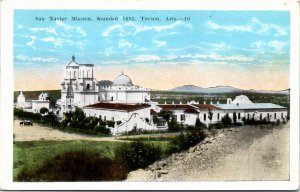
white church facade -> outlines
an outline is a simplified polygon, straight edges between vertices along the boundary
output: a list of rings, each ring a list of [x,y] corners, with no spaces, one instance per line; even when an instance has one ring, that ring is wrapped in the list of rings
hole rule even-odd
[[[195,125],[196,119],[199,118],[201,122],[208,126],[209,124],[220,123],[222,119],[227,113],[232,120],[235,115],[237,122],[243,122],[243,119],[265,120],[270,122],[285,121],[289,118],[287,108],[271,103],[252,103],[247,96],[243,95],[237,96],[233,101],[230,97],[225,104],[215,103],[205,104],[199,104],[199,102],[192,101],[185,104],[165,104],[160,104],[151,101],[150,89],[133,84],[131,78],[123,73],[119,75],[109,84],[103,84],[95,78],[94,68],[94,64],[81,64],[77,63],[74,55],[65,69],[64,78],[61,84],[61,99],[57,100],[58,110],[58,114],[62,119],[64,113],[74,111],[77,107],[83,109],[86,116],[93,116],[106,121],[115,121],[114,127],[110,127],[112,133],[117,134],[137,129],[146,130],[159,130],[168,128],[167,122],[159,117],[157,118],[162,120],[155,124],[153,120],[161,110],[168,110],[173,112],[172,118],[182,125]],[[26,102],[24,96],[21,92],[17,99],[16,106],[34,112],[38,112],[41,107],[49,108],[49,101],[46,94],[40,95],[39,99]]]

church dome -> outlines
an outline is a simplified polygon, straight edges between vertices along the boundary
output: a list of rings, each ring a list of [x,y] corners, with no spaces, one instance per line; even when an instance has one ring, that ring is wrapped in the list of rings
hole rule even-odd
[[[132,80],[126,75],[122,73],[122,74],[116,77],[113,81],[113,85],[132,85]]]
[[[236,97],[232,102],[232,103],[237,104],[251,104],[252,103],[248,97],[244,95],[238,95],[240,96],[236,96]]]

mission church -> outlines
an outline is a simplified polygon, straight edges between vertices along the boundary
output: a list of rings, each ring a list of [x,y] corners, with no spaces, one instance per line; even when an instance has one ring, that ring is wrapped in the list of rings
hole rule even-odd
[[[108,81],[97,81],[94,75],[94,64],[78,64],[74,55],[65,69],[64,78],[61,84],[61,98],[57,102],[58,109],[56,109],[57,114],[62,118],[64,113],[74,111],[77,107],[82,108],[86,116],[95,116],[105,121],[109,120],[122,123],[115,123],[114,127],[110,127],[112,133],[117,134],[129,131],[134,129],[151,130],[156,130],[167,129],[167,122],[162,119],[157,123],[153,123],[153,118],[162,110],[169,110],[173,112],[173,118],[179,123],[185,125],[195,125],[196,119],[199,118],[201,122],[207,125],[220,122],[222,118],[227,114],[232,118],[235,113],[238,122],[242,122],[242,118],[253,118],[259,120],[265,119],[269,121],[274,122],[278,120],[283,121],[287,121],[287,108],[271,103],[252,103],[247,96],[243,95],[237,96],[234,100],[228,99],[226,104],[213,103],[209,104],[199,104],[199,102],[192,101],[185,104],[161,104],[151,101],[150,93],[150,89],[133,84],[131,78],[123,73],[117,76],[112,83]],[[21,92],[17,100],[16,106],[32,112],[38,112],[39,107],[32,111],[32,104],[35,106],[40,105],[49,109],[49,105],[45,105],[46,102],[44,96],[39,98],[40,101],[33,100],[30,105],[25,101],[25,97]],[[208,118],[209,112],[214,114],[211,119]]]

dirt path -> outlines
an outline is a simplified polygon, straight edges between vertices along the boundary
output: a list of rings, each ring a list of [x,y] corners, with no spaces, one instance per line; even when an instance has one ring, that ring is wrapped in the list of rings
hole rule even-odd
[[[166,159],[155,163],[144,170],[138,170],[130,173],[127,180],[130,181],[192,181],[199,180],[203,181],[212,180],[216,181],[229,180],[289,180],[289,122],[288,124],[274,127],[258,126],[246,126],[241,128],[220,130],[214,137],[207,138],[206,140],[185,152],[174,154]]]
[[[34,124],[33,126],[21,126],[19,125],[20,121],[18,120],[14,120],[14,128],[13,132],[15,136],[15,141],[25,141],[46,140],[81,140],[102,141],[119,141],[123,142],[125,141],[115,139],[114,137],[103,137],[89,136],[72,133],[68,133],[50,128],[44,127],[39,125],[35,123]]]

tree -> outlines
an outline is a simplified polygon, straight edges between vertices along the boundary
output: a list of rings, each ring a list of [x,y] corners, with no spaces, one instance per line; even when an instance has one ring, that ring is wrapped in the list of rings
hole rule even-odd
[[[41,114],[45,114],[49,112],[49,110],[47,108],[43,107],[41,109],[40,107],[40,112]]]
[[[222,117],[221,121],[223,125],[230,125],[232,123],[232,119],[229,117],[228,113],[223,117]]]
[[[171,118],[171,121],[168,121],[168,130],[171,132],[179,131],[180,128],[177,122],[174,118]]]
[[[195,127],[197,129],[201,129],[203,126],[202,122],[200,121],[199,117],[196,118]]]
[[[208,118],[212,123],[213,114],[211,110],[209,110],[208,113]]]
[[[173,114],[173,112],[172,111],[163,109],[164,110],[161,110],[158,114],[158,116],[162,117],[167,121],[169,121],[171,117]]]
[[[236,112],[234,112],[233,115],[233,123],[236,124],[237,118]]]

